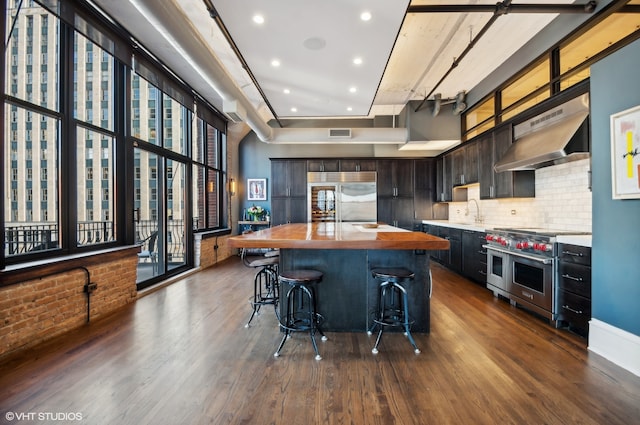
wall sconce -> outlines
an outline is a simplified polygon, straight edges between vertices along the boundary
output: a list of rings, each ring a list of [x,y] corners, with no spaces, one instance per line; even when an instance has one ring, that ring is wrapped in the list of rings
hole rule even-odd
[[[213,193],[215,188],[214,186],[214,182],[213,181],[209,181],[207,184],[207,190],[209,193]]]
[[[236,182],[232,177],[229,181],[229,192],[231,196],[234,196],[236,192]]]

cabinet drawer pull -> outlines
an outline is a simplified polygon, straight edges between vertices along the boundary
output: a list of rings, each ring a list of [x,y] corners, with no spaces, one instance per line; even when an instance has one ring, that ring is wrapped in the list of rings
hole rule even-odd
[[[484,275],[486,276],[487,274],[486,270],[478,270],[479,274]]]
[[[487,253],[486,251],[479,250],[478,253],[484,255],[488,254]]]
[[[578,311],[578,310],[573,309],[567,305],[563,305],[563,308],[577,314],[583,314],[583,311],[581,310]]]
[[[562,254],[564,254],[577,257],[581,257],[584,255],[581,253],[576,253],[569,251],[564,250],[563,249]]]
[[[565,278],[579,282],[581,282],[584,280],[580,277],[575,277],[568,274],[563,274],[562,277]]]

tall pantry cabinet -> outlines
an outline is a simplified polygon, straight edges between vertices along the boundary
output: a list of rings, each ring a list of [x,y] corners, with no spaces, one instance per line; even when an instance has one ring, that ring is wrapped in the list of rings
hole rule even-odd
[[[271,215],[272,225],[278,225],[282,224],[307,221],[307,160],[271,160],[271,176],[272,182],[271,186],[272,190],[271,203],[272,214]]]

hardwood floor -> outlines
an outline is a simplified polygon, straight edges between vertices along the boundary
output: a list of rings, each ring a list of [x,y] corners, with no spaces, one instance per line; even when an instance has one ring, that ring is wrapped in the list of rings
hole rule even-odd
[[[58,423],[107,424],[494,424],[640,424],[640,378],[587,351],[586,341],[564,331],[555,330],[545,322],[492,296],[489,291],[433,264],[434,286],[430,334],[414,335],[422,353],[415,355],[403,334],[384,334],[378,356],[370,352],[375,339],[363,333],[328,333],[329,341],[318,343],[323,360],[316,362],[307,334],[296,334],[285,346],[279,359],[272,356],[281,338],[273,310],[266,309],[246,330],[253,272],[235,258],[147,295],[115,314],[0,364],[0,422],[12,423],[6,413],[27,414],[81,415],[82,421],[50,421]]]

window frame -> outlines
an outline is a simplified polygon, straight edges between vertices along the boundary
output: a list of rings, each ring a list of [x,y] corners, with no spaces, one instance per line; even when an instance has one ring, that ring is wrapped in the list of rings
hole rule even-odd
[[[10,120],[6,121],[5,110],[12,104],[57,120],[58,150],[59,195],[57,212],[61,246],[56,249],[30,253],[25,255],[7,256],[4,251],[0,257],[0,268],[41,259],[54,261],[70,254],[95,251],[111,247],[127,247],[135,242],[131,208],[138,193],[126,176],[137,173],[133,165],[133,150],[136,143],[147,143],[133,138],[126,123],[131,115],[128,77],[134,70],[133,52],[140,45],[132,36],[96,11],[87,3],[71,0],[62,9],[58,3],[38,4],[50,13],[44,21],[41,14],[38,21],[47,23],[32,36],[42,38],[42,32],[57,38],[59,69],[55,72],[53,64],[49,63],[46,70],[38,73],[44,84],[32,89],[34,95],[21,99],[10,95],[12,89],[10,71],[7,61],[13,59],[18,63],[20,58],[13,51],[13,44],[10,38],[2,63],[2,77],[6,83],[3,95],[3,130],[6,134]],[[111,137],[114,145],[113,159],[115,164],[112,174],[114,193],[93,193],[94,201],[107,196],[114,205],[114,214],[104,210],[102,215],[112,219],[116,230],[114,241],[102,244],[81,246],[76,243],[77,223],[88,217],[78,217],[77,202],[85,202],[73,194],[78,183],[74,172],[78,149],[77,130],[79,126]],[[202,100],[193,89],[181,81],[144,49],[136,51],[136,63],[143,63],[147,70],[152,70],[162,85],[156,107],[163,106],[162,96],[168,96],[193,112],[196,108],[206,111],[210,123],[217,131],[219,155],[224,155],[217,169],[221,182],[226,182],[226,119],[213,107]],[[90,86],[93,120],[85,120],[88,109],[80,112],[78,117],[73,117],[73,111],[79,96],[74,96],[74,36],[76,32],[103,49],[98,59],[95,47],[90,54],[94,81]],[[230,232],[227,218],[226,185],[220,184],[221,190],[217,197],[216,225],[197,230],[211,232]],[[190,156],[194,136],[191,128],[179,136],[174,125],[173,142],[184,145],[180,153],[172,153],[191,170],[195,161]],[[104,102],[109,93],[114,97],[113,126],[105,128]],[[104,63],[110,56],[113,63],[113,79],[111,87],[105,87]],[[94,158],[92,173],[99,172],[101,178],[103,150],[98,158]],[[42,100],[56,100],[60,99],[55,110],[47,109]],[[185,207],[193,217],[190,187]],[[42,133],[38,131],[37,147],[43,156]],[[174,124],[184,119],[184,112],[178,118],[174,112],[170,114]],[[6,24],[8,4],[4,1],[2,18]],[[155,111],[161,122],[165,111]],[[162,134],[157,134],[156,141],[162,144]],[[51,53],[51,42],[46,42],[47,52]],[[46,198],[50,200],[52,195],[48,189]],[[85,102],[89,92],[85,92],[82,101]],[[163,132],[160,123],[155,131]],[[3,206],[12,201],[4,198]],[[58,76],[57,81],[52,81],[53,74]],[[93,139],[94,147],[101,141]],[[1,229],[5,230],[4,215]],[[33,202],[47,202],[34,198]],[[36,52],[39,58],[45,52]],[[101,78],[96,77],[95,72],[100,72]],[[187,171],[187,178],[191,178],[191,172]],[[19,36],[24,37],[24,27]],[[57,24],[59,31],[52,31]],[[94,209],[85,213],[94,214]],[[152,149],[162,149],[159,145]]]

